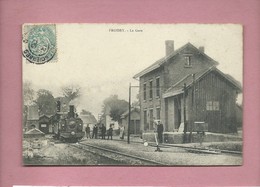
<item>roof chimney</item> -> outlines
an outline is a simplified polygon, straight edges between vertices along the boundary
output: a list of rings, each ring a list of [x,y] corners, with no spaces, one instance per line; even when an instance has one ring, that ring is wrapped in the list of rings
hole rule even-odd
[[[166,53],[166,57],[170,55],[172,52],[173,54],[174,48],[174,41],[172,40],[167,40],[165,41]]]
[[[204,53],[204,46],[200,46],[199,49],[199,51]]]

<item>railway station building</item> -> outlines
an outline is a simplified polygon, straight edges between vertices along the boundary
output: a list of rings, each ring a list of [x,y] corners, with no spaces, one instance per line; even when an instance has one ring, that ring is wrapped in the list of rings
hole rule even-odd
[[[154,120],[160,120],[164,126],[164,131],[169,132],[177,132],[186,120],[188,131],[195,122],[204,122],[208,124],[208,131],[215,133],[225,133],[236,132],[236,128],[237,124],[236,101],[238,94],[242,92],[242,87],[240,83],[231,76],[220,71],[217,67],[219,63],[207,55],[204,51],[204,47],[196,47],[190,43],[188,43],[175,51],[174,46],[174,40],[165,41],[166,55],[152,64],[148,67],[135,75],[134,78],[139,79],[140,97],[141,130],[144,132],[154,132]]]
[[[31,129],[38,128],[39,128],[39,119],[38,106],[36,105],[30,105],[32,106],[27,106],[27,115],[25,117],[26,121],[25,119],[25,130],[24,130],[25,132]]]
[[[131,115],[130,119],[131,117],[130,126],[130,134],[138,135],[141,134],[140,125],[140,108],[138,107],[132,107],[131,110]],[[126,112],[124,112],[121,116],[122,124],[124,127],[126,133],[128,130],[129,111],[128,109]]]
[[[45,134],[49,134],[53,133],[53,127],[51,123],[51,116],[45,115],[41,115],[39,118],[39,130],[45,133]]]

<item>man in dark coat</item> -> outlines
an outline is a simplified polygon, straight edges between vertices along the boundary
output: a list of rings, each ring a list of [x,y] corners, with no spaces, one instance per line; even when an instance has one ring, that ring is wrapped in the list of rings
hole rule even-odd
[[[163,133],[164,129],[163,124],[159,121],[157,126],[157,130],[159,143],[162,143],[163,141]]]
[[[101,129],[101,135],[102,139],[105,139],[106,128],[103,123],[100,129]]]
[[[110,136],[112,141],[113,132],[113,128],[111,124],[110,127],[108,130],[107,134],[108,138],[107,137],[108,141]]]
[[[85,129],[86,134],[86,138],[90,138],[90,130],[89,123]]]
[[[98,129],[96,123],[95,126],[94,125],[93,130],[92,139],[95,137],[96,140],[97,138]]]

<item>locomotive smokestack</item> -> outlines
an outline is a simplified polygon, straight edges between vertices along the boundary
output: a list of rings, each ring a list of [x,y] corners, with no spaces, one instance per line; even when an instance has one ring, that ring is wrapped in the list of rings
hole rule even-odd
[[[74,106],[75,105],[70,105],[69,108],[69,118],[72,118],[70,117],[74,118],[75,117]]]

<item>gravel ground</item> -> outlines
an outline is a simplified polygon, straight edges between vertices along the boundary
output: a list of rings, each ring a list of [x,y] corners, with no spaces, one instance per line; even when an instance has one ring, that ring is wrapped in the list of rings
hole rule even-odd
[[[105,157],[105,159],[109,159],[105,162],[101,163],[98,164],[103,165],[137,165],[135,166],[144,165],[158,165],[154,163],[149,162],[151,161],[150,160],[146,161],[134,158],[124,156],[124,155],[119,154],[108,151],[101,150],[94,147],[84,146],[81,144],[72,145],[75,146],[84,148],[84,150],[88,151],[94,154]],[[110,163],[109,160],[115,160],[119,163],[116,164]]]
[[[100,146],[105,148],[114,150],[142,157],[160,162],[166,165],[223,165],[242,165],[242,156],[229,155],[223,154],[213,155],[215,154],[204,154],[192,153],[188,152],[182,148],[172,147],[174,148],[161,148],[162,152],[155,152],[155,147],[150,146],[146,147],[142,144],[131,143],[131,141],[128,145],[126,141],[121,141],[94,139],[88,139],[81,142],[83,143],[85,142],[94,145]]]
[[[155,147],[148,146],[146,147],[142,144],[135,143],[131,142],[131,141],[135,141],[142,142],[141,138],[131,137],[130,141],[130,144],[127,144],[127,140],[119,141],[118,137],[114,137],[113,136],[114,140],[88,139],[83,139],[82,143],[86,142],[90,144],[121,152],[132,155],[141,157],[158,162],[163,163],[163,165],[178,166],[183,165],[195,165],[199,166],[208,165],[242,165],[242,156],[229,155],[223,154],[216,155],[210,154],[205,154],[191,153],[182,148],[175,147],[167,148],[161,148],[162,152],[155,152]],[[146,165],[143,163],[124,158],[121,156],[112,156],[105,152],[101,154],[97,155],[93,149],[92,152],[87,152],[73,147],[68,144],[58,143],[57,145],[51,138],[47,138],[46,142],[49,142],[36,152],[38,153],[30,158],[24,157],[24,164],[27,165]],[[24,150],[28,146],[28,142],[24,142]],[[195,146],[192,144],[185,144],[185,146]],[[113,160],[113,158],[117,157],[117,160]]]
[[[116,165],[123,164],[122,162],[113,160],[106,157],[100,156],[90,152],[86,152],[70,146],[69,144],[50,144],[39,151],[39,152],[36,157],[30,158],[24,158],[24,164],[27,165]]]

